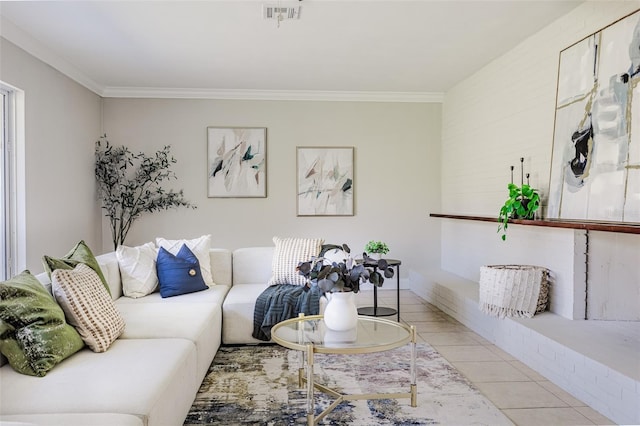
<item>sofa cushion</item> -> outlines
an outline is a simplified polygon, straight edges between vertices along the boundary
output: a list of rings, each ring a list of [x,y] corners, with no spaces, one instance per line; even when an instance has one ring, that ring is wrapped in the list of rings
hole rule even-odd
[[[223,307],[222,340],[224,344],[234,344],[263,343],[265,342],[252,337],[253,329],[253,323],[255,304],[258,297],[266,288],[264,284],[246,284],[232,287],[224,300]]]
[[[324,241],[321,239],[299,238],[286,238],[274,237],[273,240],[275,247],[272,264],[272,276],[268,284],[284,284],[305,285],[306,281],[304,277],[298,274],[296,269],[299,263],[309,260],[314,256],[318,256]]]
[[[69,253],[63,257],[58,259],[45,255],[43,258],[43,265],[45,270],[49,277],[51,277],[52,272],[57,269],[74,269],[78,264],[83,263],[87,265],[97,273],[102,283],[110,294],[110,289],[97,260],[90,249],[82,239]]]
[[[198,238],[190,240],[181,239],[179,240],[169,240],[162,238],[156,238],[156,245],[165,249],[175,255],[178,253],[182,246],[186,244],[189,249],[194,253],[197,258],[200,265],[203,280],[207,286],[213,286],[214,282],[212,276],[209,250],[211,247],[211,235],[205,235]]]
[[[203,280],[198,260],[192,251],[184,243],[182,247],[175,256],[161,247],[159,250],[156,265],[160,289],[160,293],[163,298],[176,296],[205,290],[208,288]]]
[[[153,243],[150,242],[137,247],[117,246],[116,253],[121,276],[123,293],[125,296],[134,298],[143,297],[155,291],[158,285],[158,280],[156,270],[157,249]]]
[[[85,349],[60,364],[45,377],[39,378],[19,375],[9,368],[0,368],[0,382],[2,397],[0,415],[23,414],[73,413],[81,411],[87,413],[118,413],[139,416],[145,425],[182,425],[201,382],[196,379],[196,349],[193,343],[184,339],[118,339],[107,352],[97,353]]]
[[[76,329],[90,349],[96,352],[105,352],[109,347],[122,333],[125,327],[125,323],[95,271],[84,264],[79,264],[72,270],[56,269],[52,274],[52,290],[57,301],[64,311],[67,319]]]
[[[53,298],[37,279],[27,271],[20,274],[7,281],[0,283],[0,350],[7,358],[12,367],[18,372],[29,375],[44,376],[56,365],[82,348],[84,344],[76,330],[66,322],[63,310],[58,306]]]
[[[198,377],[204,378],[210,364],[221,343],[221,305],[214,303],[209,304],[201,303],[152,303],[122,304],[115,302],[127,325],[121,339],[148,339],[171,338],[182,338],[190,340],[196,345],[197,353],[197,367]]]
[[[206,304],[217,303],[221,306],[230,287],[221,285],[216,285],[205,290],[193,293],[185,294],[179,297],[163,298],[161,297],[160,293],[156,292],[142,298],[133,299],[135,298],[122,297],[116,301],[117,306],[121,306],[123,304],[131,304],[135,305],[139,304],[156,303],[167,305],[175,303],[180,304],[184,303],[189,304],[193,303],[196,304],[201,303]]]

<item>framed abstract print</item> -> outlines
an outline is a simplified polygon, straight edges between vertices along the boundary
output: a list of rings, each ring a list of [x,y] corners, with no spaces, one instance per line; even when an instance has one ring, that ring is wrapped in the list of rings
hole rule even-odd
[[[297,216],[352,216],[354,212],[354,186],[353,182],[354,170],[354,147],[297,147]]]

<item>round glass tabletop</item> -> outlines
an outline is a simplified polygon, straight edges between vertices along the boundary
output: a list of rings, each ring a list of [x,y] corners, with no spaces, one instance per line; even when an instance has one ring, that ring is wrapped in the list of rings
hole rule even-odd
[[[405,324],[392,321],[382,318],[359,316],[357,327],[350,331],[339,332],[327,329],[324,323],[322,314],[312,316],[303,316],[283,321],[275,325],[271,331],[272,340],[284,347],[297,350],[306,350],[309,344],[313,345],[314,353],[366,353],[384,351],[405,345],[412,340],[413,331],[411,327]]]

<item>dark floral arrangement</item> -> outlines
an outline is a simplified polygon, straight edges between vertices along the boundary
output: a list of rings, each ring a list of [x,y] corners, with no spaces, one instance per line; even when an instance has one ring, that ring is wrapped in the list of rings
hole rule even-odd
[[[172,208],[184,207],[197,208],[184,198],[183,191],[166,190],[161,186],[165,180],[177,179],[170,167],[177,161],[170,153],[170,146],[166,146],[152,155],[141,153],[135,154],[126,147],[122,146],[112,146],[104,135],[95,144],[95,175],[98,185],[98,197],[102,203],[102,207],[105,211],[105,215],[109,218],[114,250],[124,242],[133,222],[145,213],[151,213]]]
[[[299,274],[305,277],[310,285],[317,285],[322,292],[345,292],[352,291],[356,294],[360,289],[360,284],[368,282],[381,288],[385,278],[391,278],[395,275],[393,268],[389,267],[387,261],[383,259],[377,260],[371,258],[364,252],[362,261],[356,261],[351,255],[351,249],[345,244],[341,245],[325,245],[319,257],[313,257],[310,261],[300,262],[297,268]],[[347,257],[338,262],[329,260],[324,256],[331,250],[337,253],[342,250]]]

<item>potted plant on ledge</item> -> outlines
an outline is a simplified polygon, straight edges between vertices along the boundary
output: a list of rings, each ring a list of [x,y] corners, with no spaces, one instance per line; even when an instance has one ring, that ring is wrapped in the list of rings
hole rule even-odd
[[[507,229],[509,226],[509,219],[534,219],[537,211],[540,207],[540,195],[537,190],[529,186],[529,173],[527,173],[527,184],[524,183],[524,157],[520,157],[520,186],[513,183],[513,166],[511,166],[511,182],[507,187],[509,190],[509,196],[500,209],[498,216],[498,232],[502,231],[502,241],[507,240]]]
[[[527,184],[522,183],[520,187],[513,183],[513,166],[511,166],[512,176],[512,182],[508,184],[509,196],[500,209],[498,220],[500,223],[498,228],[498,232],[502,231],[503,233],[501,237],[503,241],[506,240],[506,233],[508,226],[509,219],[535,219],[535,212],[540,208],[540,195],[536,189],[532,188],[529,184],[529,174],[527,174]],[[521,157],[521,163],[525,160]]]

